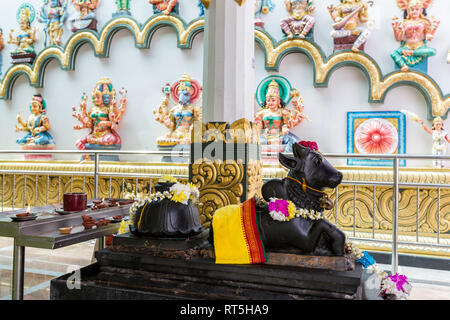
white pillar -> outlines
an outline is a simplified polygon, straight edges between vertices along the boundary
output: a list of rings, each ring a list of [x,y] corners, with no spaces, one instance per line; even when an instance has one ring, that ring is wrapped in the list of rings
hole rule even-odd
[[[245,118],[253,122],[254,112],[255,79],[254,62],[254,0],[247,0],[241,7],[234,0],[211,0],[205,16],[205,41],[204,56],[202,117],[204,122],[215,121],[226,121],[231,123],[238,119]]]

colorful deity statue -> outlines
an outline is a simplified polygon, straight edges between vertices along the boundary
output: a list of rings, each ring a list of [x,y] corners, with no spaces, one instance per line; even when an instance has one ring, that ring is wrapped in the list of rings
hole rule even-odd
[[[369,20],[368,11],[368,4],[373,5],[373,1],[365,2],[361,0],[341,0],[341,4],[336,6],[330,5],[327,7],[333,21],[334,21],[333,28],[331,35],[334,40],[334,51],[351,49],[355,52],[364,51],[364,46],[370,34],[368,29],[363,27],[363,24]]]
[[[34,45],[36,41],[36,36],[37,28],[31,28],[31,24],[34,20],[35,16],[35,9],[31,4],[25,3],[19,7],[17,14],[17,20],[20,25],[20,30],[14,38],[14,30],[10,31],[8,43],[11,44],[17,45],[16,49],[10,52],[12,59],[12,64],[21,63],[28,63],[32,64],[36,56]]]
[[[256,95],[258,104],[262,107],[262,110],[256,113],[255,122],[261,130],[261,137],[260,142],[264,149],[265,145],[281,146],[280,152],[292,152],[292,145],[300,140],[298,137],[290,132],[290,130],[300,124],[307,117],[303,112],[304,106],[302,102],[302,97],[296,89],[292,88],[288,80],[280,76],[268,76],[258,86]],[[293,109],[288,109],[287,106],[292,98]],[[271,151],[276,151],[270,147]]]
[[[315,18],[311,16],[315,9],[311,0],[284,0],[286,9],[289,13],[289,17],[282,19],[280,24],[282,29],[286,36],[290,39],[296,36],[301,37],[299,38],[304,39],[312,29],[315,23]]]
[[[72,28],[72,32],[75,32],[79,30],[88,29],[92,30],[97,31],[97,23],[96,14],[95,10],[96,10],[99,4],[99,0],[72,0],[73,5],[78,12],[79,12],[71,21]]]
[[[427,15],[426,9],[432,4],[433,0],[397,0],[398,7],[404,11],[404,20],[400,22],[398,17],[394,17],[392,24],[394,35],[397,41],[401,42],[401,46],[391,54],[391,56],[399,68],[403,71],[408,71],[411,67],[426,72],[427,70],[427,58],[436,55],[436,50],[427,46],[427,42],[432,41],[440,22],[433,17],[430,19],[426,17]]]
[[[444,124],[442,118],[438,116],[433,119],[433,123],[431,128],[429,128],[425,125],[423,120],[416,114],[407,110],[399,110],[403,113],[408,116],[411,120],[421,124],[422,128],[427,132],[432,135],[433,142],[432,145],[432,154],[438,156],[442,155],[446,155],[447,147],[447,142],[450,143],[450,136],[444,129]],[[439,168],[443,168],[444,164],[442,160],[433,160],[434,167]]]
[[[130,8],[130,0],[115,0],[115,1],[117,8],[117,12],[116,12],[112,14],[113,18],[115,17],[122,16],[129,16],[131,15]]]
[[[84,92],[82,98],[78,112],[74,106],[72,116],[79,120],[82,124],[73,126],[75,130],[88,129],[90,130],[89,134],[76,142],[76,145],[79,150],[92,150],[96,149],[117,150],[121,149],[121,139],[115,130],[117,129],[126,110],[127,101],[126,96],[127,92],[123,89],[119,91],[121,95],[120,105],[117,107],[116,92],[110,79],[106,78],[102,78],[96,84],[91,94],[94,106],[87,112],[87,96]]]
[[[264,28],[264,22],[262,19],[262,15],[273,11],[275,7],[275,6],[272,2],[272,0],[255,0],[255,23],[254,21],[255,26],[262,28]]]
[[[447,143],[450,143],[450,137],[448,133],[444,129],[444,125],[443,121],[441,117],[437,117],[433,119],[433,124],[430,130],[424,123],[420,118],[417,122],[420,123],[425,131],[432,135],[432,141],[433,139],[432,148],[432,154],[438,156],[442,155],[446,155],[447,149]],[[444,168],[444,160],[433,160],[434,167],[439,168]]]
[[[50,45],[61,45],[61,43],[63,32],[63,26],[65,21],[67,17],[67,12],[68,0],[44,0],[38,20],[45,25],[44,31],[46,34],[44,45],[47,46],[47,33],[50,40]]]
[[[159,14],[162,13],[166,15],[168,15],[173,12],[173,13],[178,14],[179,12],[179,5],[178,0],[149,0],[149,3],[153,5],[153,10],[155,14]]]
[[[3,58],[2,51],[4,48],[3,31],[0,27],[0,77],[2,76],[2,72]]]
[[[170,131],[167,135],[157,138],[157,143],[159,147],[172,147],[178,145],[190,144],[191,140],[191,133],[194,121],[201,121],[201,106],[197,107],[194,104],[200,96],[202,89],[200,85],[197,81],[191,79],[189,75],[185,73],[178,82],[171,86],[168,82],[163,89],[164,96],[159,106],[153,111],[156,116],[156,120],[166,126]],[[171,95],[176,104],[173,108],[169,110],[169,98]]]
[[[20,112],[17,116],[18,126],[16,123],[15,130],[17,132],[26,132],[25,136],[16,140],[17,143],[22,146],[22,149],[27,150],[52,150],[56,146],[52,135],[48,132],[50,129],[50,122],[46,114],[46,102],[40,94],[35,94],[32,98],[30,109],[31,114],[25,124],[23,121]],[[51,156],[43,154],[41,155],[31,155],[24,157],[27,159],[51,159]]]

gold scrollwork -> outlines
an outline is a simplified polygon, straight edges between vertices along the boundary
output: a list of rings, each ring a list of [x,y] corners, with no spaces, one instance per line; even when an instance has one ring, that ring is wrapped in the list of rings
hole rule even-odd
[[[262,166],[261,161],[257,160],[250,160],[248,166],[247,170],[248,188],[248,194],[247,198],[251,198],[255,196],[262,197],[261,190],[263,184],[262,175]]]
[[[241,183],[244,176],[244,167],[241,161],[225,161],[217,160],[213,162],[207,159],[199,159],[192,164],[192,183],[197,186],[200,192],[200,202],[199,211],[202,224],[208,227],[212,218],[212,216],[216,209],[227,205],[239,203],[244,190]]]
[[[354,186],[339,186],[338,194],[337,225],[344,228],[369,229],[375,228],[375,230],[392,230],[392,202],[393,195],[392,188],[388,187],[377,187],[375,193],[375,200],[372,187],[356,186],[356,198]],[[399,195],[399,231],[404,232],[416,232],[419,226],[418,232],[422,234],[438,232],[438,208],[440,206],[439,219],[440,226],[439,231],[442,235],[450,232],[450,190],[441,190],[438,204],[438,191],[435,189],[420,189],[419,195],[417,195],[417,189],[407,188],[401,188]],[[327,213],[327,218],[331,221],[336,221],[335,210],[332,210]],[[331,192],[329,196],[335,200],[335,192]]]
[[[6,174],[0,176],[0,184],[1,192],[0,199],[1,207],[5,210],[12,208],[22,208],[28,205],[33,206],[45,206],[45,205],[62,203],[64,193],[73,192],[85,192],[90,200],[94,197],[94,178],[85,176],[49,175],[20,175]],[[143,198],[149,195],[150,192],[154,192],[153,188],[155,181],[150,178],[133,178],[112,176],[110,177],[100,177],[98,181],[98,198]],[[178,179],[184,183],[188,179]]]

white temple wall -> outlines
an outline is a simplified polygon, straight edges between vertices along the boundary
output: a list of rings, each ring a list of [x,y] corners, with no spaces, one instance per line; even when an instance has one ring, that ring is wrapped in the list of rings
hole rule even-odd
[[[30,86],[26,77],[22,76],[14,84],[11,101],[0,100],[0,124],[1,132],[0,149],[19,150],[20,146],[14,142],[24,134],[13,131],[17,113],[21,112],[24,119],[29,115],[29,103],[33,94],[37,92],[42,93],[48,104],[48,114],[52,127],[51,132],[59,150],[74,150],[76,140],[87,134],[87,130],[75,131],[73,127],[78,121],[71,116],[73,106],[78,106],[83,92],[90,93],[96,81],[103,76],[111,78],[117,91],[124,86],[128,91],[128,108],[118,130],[123,142],[121,150],[156,150],[156,138],[166,133],[168,129],[154,120],[153,109],[160,103],[162,86],[167,82],[175,83],[185,71],[201,83],[203,70],[203,33],[197,35],[191,49],[177,49],[177,36],[172,28],[166,27],[157,31],[154,35],[149,49],[137,49],[134,45],[134,39],[127,29],[115,34],[108,59],[95,57],[91,45],[83,45],[76,58],[75,71],[63,71],[55,60],[46,67],[44,87],[37,89]],[[427,109],[425,99],[417,89],[403,86],[390,91],[383,104],[368,103],[369,85],[365,75],[359,69],[346,67],[335,71],[330,78],[328,88],[313,88],[313,67],[306,56],[298,53],[287,55],[281,63],[279,72],[269,72],[264,69],[264,51],[255,43],[255,87],[268,74],[278,74],[287,78],[304,96],[305,113],[312,119],[311,123],[305,121],[292,131],[302,139],[317,141],[322,152],[333,153],[346,153],[347,145],[346,113],[350,111],[381,111],[407,109],[426,119]],[[376,12],[379,20],[366,46],[366,52],[376,60],[385,75],[393,70],[393,61],[388,54],[399,45],[394,39],[391,27],[391,17],[403,15],[393,0],[379,0],[375,2],[382,11]],[[437,49],[438,55],[429,59],[429,73],[441,88],[444,94],[450,93],[450,65],[445,62],[447,51],[450,47],[450,20],[445,20],[450,12],[450,0],[436,0],[429,12],[441,20],[441,26],[430,46]],[[337,4],[337,1],[316,1],[316,15],[315,40],[327,55],[332,54],[331,21],[325,5],[331,3]],[[412,154],[431,154],[431,137],[416,123],[406,120],[406,152]],[[0,11],[0,24],[6,40],[11,29],[18,30],[18,24],[15,19],[17,8],[24,1],[10,0],[3,2]],[[277,6],[273,12],[263,17],[267,30],[277,41],[282,38],[279,20],[287,15],[282,0],[273,0]],[[147,1],[131,0],[131,11],[134,18],[143,24],[152,14],[152,8]],[[114,1],[102,0],[98,10],[99,30],[110,20],[115,8]],[[197,0],[180,0],[180,15],[187,22],[198,16]],[[14,47],[7,44],[3,54],[3,74],[10,65],[9,51]],[[41,31],[36,47],[37,53],[43,49],[44,36]],[[63,42],[72,34],[66,24]],[[409,165],[432,165],[427,161],[409,163]],[[450,131],[450,119],[444,121],[446,130]],[[42,1],[30,0],[37,9]],[[137,157],[125,157],[124,160],[145,160]],[[57,159],[73,159],[73,157],[58,156]],[[35,21],[32,25],[43,27]]]

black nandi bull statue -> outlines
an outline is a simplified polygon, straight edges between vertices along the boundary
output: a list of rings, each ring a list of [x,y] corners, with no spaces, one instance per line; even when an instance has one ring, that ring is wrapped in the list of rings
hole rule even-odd
[[[290,200],[296,205],[297,209],[301,208],[321,212],[325,209],[329,210],[333,208],[333,203],[322,190],[326,188],[336,188],[341,182],[343,175],[338,171],[319,153],[301,145],[293,144],[293,157],[279,153],[279,160],[281,164],[290,170],[287,177],[283,179],[274,179],[265,183],[262,188],[262,194],[265,201],[256,201],[256,213],[258,217],[260,236],[265,248],[272,249],[292,250],[303,254],[326,255],[345,255],[345,234],[334,225],[324,219],[313,220],[297,217],[285,222],[276,221],[269,215],[268,204],[271,198]],[[213,231],[211,227],[209,239],[212,243]]]

